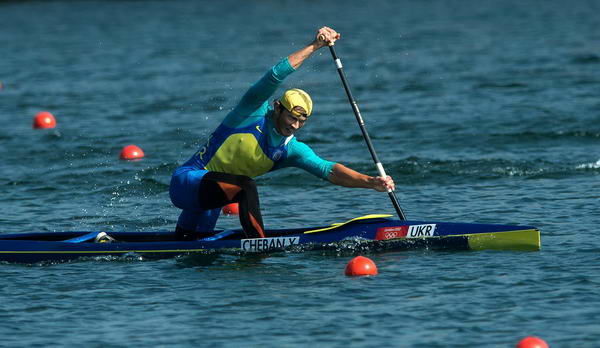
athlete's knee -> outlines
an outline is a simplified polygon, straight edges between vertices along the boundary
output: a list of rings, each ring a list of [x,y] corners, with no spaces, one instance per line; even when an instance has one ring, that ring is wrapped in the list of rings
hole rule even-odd
[[[177,207],[181,209],[184,209],[189,208],[185,203],[185,199],[183,199],[184,194],[181,194],[185,191],[177,184],[176,180],[172,179],[170,184],[169,191],[169,196],[172,203]]]

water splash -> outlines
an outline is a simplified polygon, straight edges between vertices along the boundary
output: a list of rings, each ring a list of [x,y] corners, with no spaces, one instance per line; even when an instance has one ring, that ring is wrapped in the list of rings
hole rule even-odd
[[[600,160],[596,161],[598,162],[592,163],[588,163],[579,165],[575,168],[580,169],[600,169]]]

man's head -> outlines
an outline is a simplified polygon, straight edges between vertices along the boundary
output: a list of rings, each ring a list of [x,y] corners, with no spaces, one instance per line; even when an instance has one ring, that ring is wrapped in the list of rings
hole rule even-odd
[[[285,92],[279,100],[275,102],[275,117],[276,129],[282,136],[289,136],[294,134],[298,130],[304,126],[304,124],[312,112],[312,101],[309,95],[305,91],[298,89],[290,89]]]

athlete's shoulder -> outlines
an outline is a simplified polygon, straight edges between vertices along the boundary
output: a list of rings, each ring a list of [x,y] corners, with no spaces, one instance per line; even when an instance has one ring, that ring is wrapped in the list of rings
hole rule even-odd
[[[294,157],[298,156],[299,157],[303,157],[305,156],[314,154],[314,152],[311,147],[307,144],[299,140],[295,137],[291,137],[293,138],[288,142],[288,152],[290,156]]]

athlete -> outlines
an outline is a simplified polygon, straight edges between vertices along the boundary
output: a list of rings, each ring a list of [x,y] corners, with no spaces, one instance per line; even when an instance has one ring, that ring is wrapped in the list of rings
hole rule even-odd
[[[269,100],[287,77],[299,68],[302,63],[316,51],[340,39],[340,34],[327,26],[317,30],[315,38],[311,43],[280,61],[246,92],[239,103],[224,119],[200,150],[174,172],[170,185],[170,197],[174,205],[183,210],[176,225],[176,233],[181,240],[194,240],[211,235],[223,206],[235,202],[239,203],[239,217],[246,238],[264,238],[265,234],[256,185],[253,178],[271,171],[287,167],[297,167],[334,184],[347,187],[370,188],[382,192],[395,187],[391,177],[374,177],[357,172],[339,163],[332,162],[319,158],[309,146],[297,140],[294,135],[305,125],[313,111],[313,104],[309,95],[301,89],[290,89],[270,105]]]

